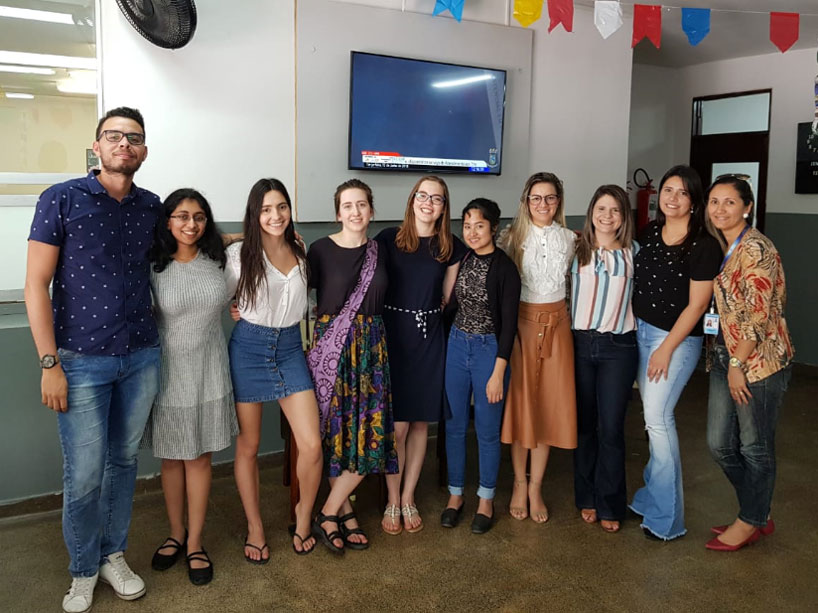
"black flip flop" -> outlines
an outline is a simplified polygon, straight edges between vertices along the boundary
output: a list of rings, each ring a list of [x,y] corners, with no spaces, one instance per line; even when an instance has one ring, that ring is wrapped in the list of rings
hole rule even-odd
[[[298,555],[307,555],[311,553],[315,549],[315,545],[309,549],[304,549],[304,542],[308,539],[314,535],[310,534],[306,537],[303,537],[296,532],[296,524],[292,524],[288,526],[288,531],[291,537],[298,538],[301,544],[302,549],[300,550],[297,549],[294,542],[292,544],[293,551]]]
[[[250,563],[256,565],[266,565],[269,561],[269,548],[266,543],[261,547],[251,544],[247,540],[248,536],[245,539],[244,547],[249,547],[258,550],[260,553],[260,559],[256,560],[252,558],[245,554],[245,560]],[[265,549],[268,550],[268,557],[266,558],[263,557],[263,553]]]
[[[344,523],[353,519],[357,519],[356,515],[354,511],[338,517],[339,523],[339,528],[346,548],[354,550],[366,550],[369,546],[368,538],[365,532],[360,527],[352,528],[348,528]],[[348,537],[354,534],[360,535],[368,539],[366,542],[360,542],[350,541]]]
[[[332,552],[339,555],[343,555],[345,551],[344,547],[339,547],[335,545],[333,541],[337,539],[343,540],[343,535],[337,530],[329,533],[320,526],[325,522],[340,523],[337,515],[326,515],[319,513],[313,522],[312,527],[312,534],[318,539]]]

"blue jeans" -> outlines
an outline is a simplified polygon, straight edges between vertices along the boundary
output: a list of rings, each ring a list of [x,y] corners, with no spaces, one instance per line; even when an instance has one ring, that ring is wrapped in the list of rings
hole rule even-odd
[[[720,466],[735,489],[739,503],[739,520],[760,527],[765,526],[769,515],[776,475],[775,436],[780,407],[791,376],[791,365],[759,381],[747,384],[752,397],[747,405],[737,405],[730,394],[727,379],[729,354],[725,346],[715,345],[710,376],[708,410],[707,439],[712,456]]]
[[[626,510],[625,451],[624,426],[626,411],[637,369],[638,353],[635,331],[622,334],[602,333],[591,330],[573,330],[574,346],[578,428],[578,445],[574,452],[574,474],[575,504],[580,509],[596,509],[599,519],[622,521]]]
[[[465,483],[466,451],[466,434],[469,423],[470,406],[473,393],[475,427],[478,444],[479,466],[479,487],[476,495],[484,499],[494,499],[500,460],[500,432],[504,402],[489,403],[486,393],[486,385],[493,371],[497,355],[497,342],[494,334],[484,335],[466,333],[453,326],[449,334],[445,373],[445,387],[452,414],[446,423],[446,448],[448,468],[449,492],[462,497]],[[503,399],[506,394],[511,370],[507,366],[504,379]]]
[[[683,536],[686,532],[684,525],[684,505],[682,481],[682,470],[678,437],[676,431],[674,411],[679,398],[700,359],[703,337],[687,336],[675,350],[671,358],[666,379],[662,376],[658,382],[647,381],[647,369],[649,358],[667,336],[668,332],[653,326],[639,319],[637,333],[639,360],[637,379],[642,400],[645,424],[649,439],[650,457],[643,474],[645,485],[636,492],[630,506],[633,511],[643,517],[641,525],[659,538],[668,540]]]
[[[137,469],[138,448],[159,384],[160,347],[140,349],[126,356],[90,356],[65,350],[58,351],[68,382],[68,411],[58,414],[58,425],[64,461],[63,535],[70,558],[69,569],[73,577],[89,577],[96,573],[104,556],[126,549]]]

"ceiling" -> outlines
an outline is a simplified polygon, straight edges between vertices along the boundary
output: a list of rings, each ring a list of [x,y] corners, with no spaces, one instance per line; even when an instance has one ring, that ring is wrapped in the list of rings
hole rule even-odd
[[[791,49],[818,49],[818,0],[672,0],[665,3],[662,13],[662,33],[661,48],[657,49],[645,38],[634,49],[634,62],[672,67],[678,67],[740,57],[780,52],[769,39],[769,11],[793,12],[801,14],[799,40]],[[711,9],[711,33],[695,47],[691,46],[681,27],[681,10],[677,7]],[[622,0],[625,15],[633,15],[632,0]],[[575,0],[576,4],[593,5],[593,0]],[[642,0],[642,4],[652,4],[654,0]],[[668,4],[678,8],[667,8]]]
[[[769,39],[769,10],[801,13],[800,37],[793,49],[818,48],[818,0],[670,0],[675,5],[711,9],[711,32],[697,47],[691,46],[681,28],[681,9],[664,7],[661,49],[655,49],[650,41],[644,40],[635,47],[633,59],[636,63],[678,67],[732,58],[779,52]],[[95,28],[91,25],[69,25],[38,22],[21,19],[0,18],[0,47],[5,50],[36,52],[91,58],[95,57]],[[16,91],[38,95],[61,95],[56,88],[57,82],[68,77],[67,70],[57,69],[55,75],[25,75],[0,72],[0,91]],[[0,5],[71,13],[77,23],[94,22],[94,0],[0,0]],[[625,14],[632,15],[632,0],[621,0]],[[575,0],[575,4],[593,7],[593,0]],[[646,4],[656,0],[641,0]]]

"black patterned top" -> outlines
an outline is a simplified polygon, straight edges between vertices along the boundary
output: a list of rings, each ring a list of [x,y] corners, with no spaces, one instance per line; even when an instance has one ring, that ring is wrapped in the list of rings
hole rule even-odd
[[[494,334],[495,330],[489,303],[486,281],[490,265],[495,252],[485,255],[471,254],[462,264],[458,274],[455,286],[455,291],[458,303],[458,308],[453,325],[464,332],[471,334]]]

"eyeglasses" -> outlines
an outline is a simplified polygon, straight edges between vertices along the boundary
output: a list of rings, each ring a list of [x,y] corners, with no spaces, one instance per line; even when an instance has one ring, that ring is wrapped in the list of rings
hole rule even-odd
[[[127,140],[130,145],[144,145],[145,141],[145,134],[133,132],[127,133],[117,130],[103,130],[100,136],[100,139],[103,135],[107,141],[116,143],[120,142],[124,136]]]
[[[552,194],[544,196],[538,195],[528,195],[527,198],[528,202],[533,205],[536,206],[540,205],[543,201],[549,205],[555,205],[559,200],[559,196]]]
[[[445,203],[445,198],[440,195],[430,195],[424,192],[416,192],[414,196],[417,201],[421,203],[425,202],[430,201],[435,205],[441,205]]]
[[[181,213],[177,214],[170,215],[170,218],[174,219],[183,224],[187,223],[192,219],[196,225],[201,225],[207,223],[207,215],[200,213],[192,216],[187,213]]]

